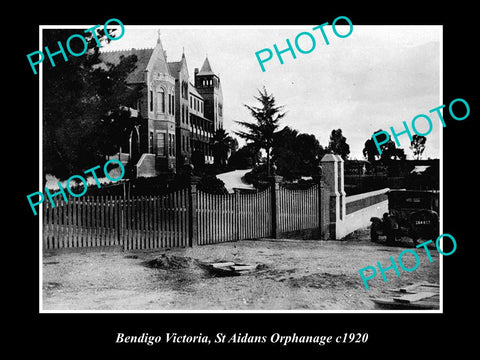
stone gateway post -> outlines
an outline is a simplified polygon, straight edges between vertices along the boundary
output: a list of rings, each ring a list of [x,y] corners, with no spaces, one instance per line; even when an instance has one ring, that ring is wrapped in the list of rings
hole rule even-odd
[[[341,223],[345,220],[346,210],[346,194],[344,190],[344,162],[341,156],[333,154],[326,154],[321,160],[321,164],[323,175],[322,177],[326,192],[328,195],[328,199],[322,199],[322,201],[328,203],[329,225],[328,223],[329,239],[337,239],[342,236]]]

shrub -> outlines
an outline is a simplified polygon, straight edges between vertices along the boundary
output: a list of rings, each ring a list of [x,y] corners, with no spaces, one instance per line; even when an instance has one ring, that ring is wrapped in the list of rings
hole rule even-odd
[[[226,189],[224,185],[225,185],[223,181],[219,179],[214,175],[206,175],[201,178],[201,179],[196,188],[204,192],[212,194],[227,194],[228,192]]]

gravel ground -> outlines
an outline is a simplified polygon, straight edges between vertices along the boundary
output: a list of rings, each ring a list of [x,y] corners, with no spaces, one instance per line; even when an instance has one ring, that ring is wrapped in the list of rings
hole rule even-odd
[[[391,255],[395,260],[404,248],[411,248],[414,244],[405,239],[397,246],[387,246],[381,243],[375,245],[369,241],[367,231],[361,231],[343,241],[265,240],[233,242],[192,248],[156,251],[116,252],[84,252],[53,254],[43,254],[43,310],[372,310],[376,307],[371,298],[384,295],[387,290],[423,281],[439,283],[439,255],[433,246],[430,251],[434,263],[429,262],[424,249],[417,250],[420,260],[418,268],[411,272],[400,271],[401,277],[396,277],[393,270],[387,271],[388,282],[384,282],[380,274],[369,282],[370,289],[366,290],[357,270],[379,262],[385,267],[389,266]],[[237,263],[258,264],[263,265],[254,272],[232,277],[216,277],[198,263],[232,261]],[[414,267],[414,258],[407,254],[403,259],[405,266]],[[152,260],[159,260],[156,267],[149,266]]]

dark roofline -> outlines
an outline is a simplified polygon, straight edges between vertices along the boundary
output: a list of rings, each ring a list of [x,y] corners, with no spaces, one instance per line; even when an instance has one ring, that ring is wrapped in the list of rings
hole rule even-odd
[[[147,47],[143,48],[134,48],[126,49],[108,50],[100,50],[100,54],[104,53],[108,53],[125,52],[149,50],[154,50],[154,48],[152,47]]]

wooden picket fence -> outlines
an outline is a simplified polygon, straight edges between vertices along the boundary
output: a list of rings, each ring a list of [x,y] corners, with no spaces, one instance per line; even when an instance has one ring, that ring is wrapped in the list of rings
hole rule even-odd
[[[185,247],[189,245],[188,193],[187,188],[161,196],[140,197],[124,200],[119,203],[124,215],[123,238],[123,242],[125,250],[147,249],[180,247]]]
[[[283,187],[269,188],[263,191],[247,193],[239,192],[232,194],[210,194],[199,190],[192,192],[190,187],[163,195],[134,197],[125,199],[118,196],[84,196],[77,198],[69,196],[68,201],[56,196],[54,208],[48,200],[43,203],[43,243],[44,249],[74,248],[119,246],[126,250],[157,249],[212,244],[233,241],[271,237],[281,233],[304,229],[319,227],[319,184],[305,190],[291,190]]]
[[[97,196],[85,196],[81,198],[70,197],[67,202],[55,199],[57,204],[54,208],[49,202],[44,202],[43,211],[43,240],[45,249],[71,248],[109,246],[121,246],[126,250],[163,248],[188,246],[188,192],[186,188],[181,190],[161,196],[143,196],[124,199],[118,196],[101,197]]]
[[[236,240],[262,238],[270,236],[271,228],[271,193],[269,189],[256,193],[243,193],[237,192],[233,194],[211,194],[200,191],[198,193],[197,221],[198,227],[198,245],[210,244]]]
[[[121,198],[117,197],[109,197],[87,196],[78,199],[70,196],[67,203],[62,199],[53,199],[55,203],[55,208],[48,202],[44,202],[43,207],[43,244],[45,249],[71,248],[84,247],[107,246],[113,246],[120,245],[121,218],[120,214],[121,210],[118,204]]]
[[[319,216],[320,212],[319,203],[319,197],[318,193],[319,189],[318,183],[308,189],[294,190],[286,188],[280,184],[278,194],[278,202],[277,225],[279,233],[285,233],[289,232],[315,228],[319,226]]]

